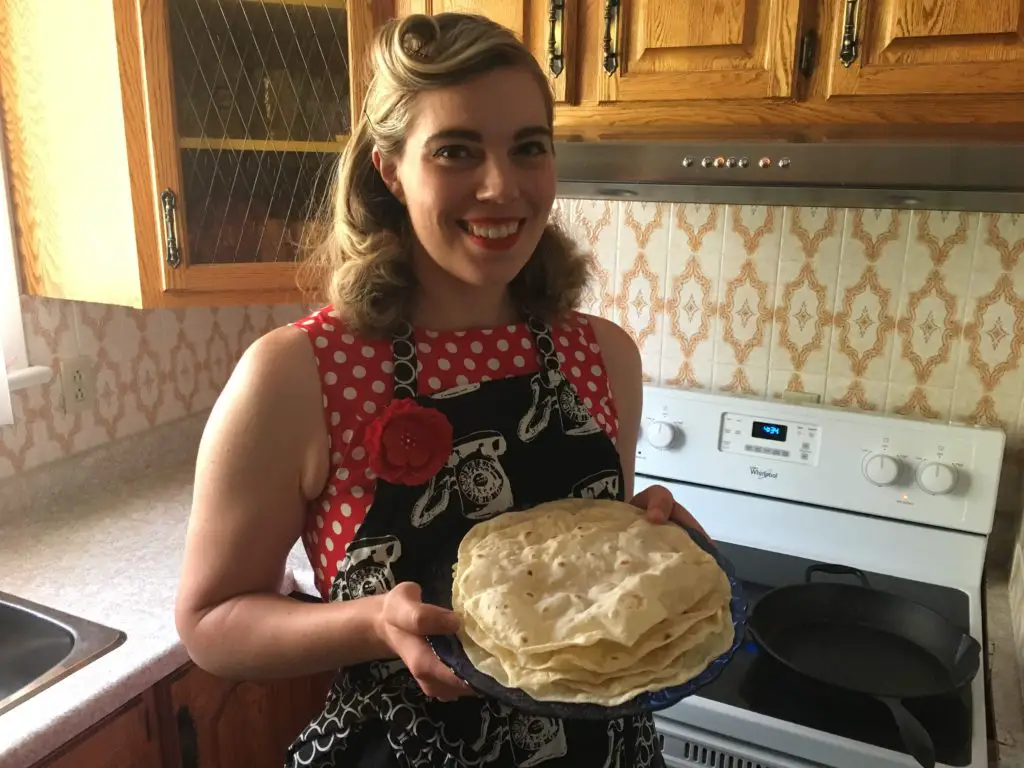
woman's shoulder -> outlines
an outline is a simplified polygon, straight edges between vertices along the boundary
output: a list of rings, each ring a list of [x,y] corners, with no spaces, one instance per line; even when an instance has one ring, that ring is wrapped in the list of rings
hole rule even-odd
[[[620,326],[607,318],[573,310],[552,328],[556,333],[567,334],[588,346],[592,352],[599,353],[608,360],[610,366],[613,362],[630,363],[634,361],[639,364],[639,351],[632,337]]]
[[[382,337],[372,337],[354,332],[350,329],[344,317],[329,304],[312,312],[289,325],[303,332],[308,338],[318,359],[325,355],[332,357],[338,362],[344,362],[353,349],[367,357],[373,357],[390,346],[389,339]]]
[[[597,365],[614,401],[628,410],[640,401],[643,376],[641,355],[636,343],[627,331],[612,321],[603,317],[577,312],[565,320],[568,326],[575,329],[579,337],[588,347],[588,351],[600,361]],[[597,374],[597,368],[592,368],[593,372]]]

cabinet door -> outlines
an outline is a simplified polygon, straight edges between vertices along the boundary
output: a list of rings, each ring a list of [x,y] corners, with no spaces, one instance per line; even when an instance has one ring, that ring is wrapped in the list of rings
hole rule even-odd
[[[365,55],[366,39],[350,37],[350,25],[363,35],[367,25],[352,25],[352,16],[369,16],[371,3],[340,0],[152,0],[142,5],[148,92],[165,289],[171,291],[294,290],[297,247],[308,219],[318,213],[328,191],[327,181],[350,132],[352,110],[351,61]]]
[[[576,56],[576,39],[578,0],[399,0],[396,7],[399,11],[428,13],[457,12],[479,14],[497,22],[510,29],[529,47],[547,75],[557,103],[570,103],[576,99],[576,68],[572,66]]]
[[[602,39],[587,48],[600,58],[598,97],[603,102],[661,101],[672,102],[696,100],[789,98],[793,92],[800,17],[800,0],[602,0]]]
[[[255,683],[221,679],[191,665],[187,671],[170,683],[170,697],[177,730],[178,748],[182,766],[215,766],[219,768],[280,768],[287,748],[307,724],[323,707],[332,677],[330,673],[293,679]]]
[[[35,768],[138,768],[142,766],[160,766],[162,761],[155,711],[152,702],[151,694],[147,693],[91,728],[55,755],[43,760]]]
[[[1024,0],[848,0],[845,4],[837,4],[832,30],[829,96],[866,96],[948,94],[1024,94]]]

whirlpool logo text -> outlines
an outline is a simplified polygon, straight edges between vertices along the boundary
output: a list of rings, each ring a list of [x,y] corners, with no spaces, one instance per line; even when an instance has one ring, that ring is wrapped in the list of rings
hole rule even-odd
[[[750,474],[760,479],[778,479],[778,473],[770,470],[764,470],[756,466],[752,465],[750,467]]]

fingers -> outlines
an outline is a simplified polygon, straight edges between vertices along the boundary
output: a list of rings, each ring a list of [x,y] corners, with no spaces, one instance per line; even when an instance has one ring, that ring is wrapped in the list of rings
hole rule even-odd
[[[397,585],[389,594],[385,607],[387,621],[404,632],[420,636],[453,634],[458,630],[460,622],[458,617],[454,612],[429,604],[421,603],[421,589],[416,583],[404,582]]]
[[[387,627],[388,645],[403,661],[425,694],[429,697],[443,701],[453,701],[463,696],[474,695],[472,689],[456,677],[452,671],[440,661],[424,638],[425,635],[452,634],[458,629],[459,619],[455,613],[436,606],[420,602],[422,593],[419,585],[411,582],[404,582],[395,586],[388,594],[383,606],[383,619]]]
[[[657,485],[649,487],[634,497],[631,503],[644,511],[645,519],[654,524],[662,524],[668,522],[675,503],[670,491],[663,486]]]
[[[663,509],[658,507],[647,508],[644,514],[645,519],[649,522],[655,524],[663,524],[668,522],[670,514]]]
[[[671,519],[685,526],[696,529],[706,538],[710,539],[705,530],[685,507],[675,501],[670,491],[663,486],[657,485],[649,487],[634,497],[631,503],[643,510],[645,519],[654,524],[665,524]]]
[[[687,527],[693,528],[697,530],[706,538],[711,541],[710,537],[700,524],[685,507],[675,502],[671,513],[670,518],[676,521]]]
[[[395,648],[424,693],[429,697],[444,701],[453,701],[463,696],[472,695],[473,691],[453,674],[435,655],[427,643],[420,637],[410,634],[399,634],[394,641]]]

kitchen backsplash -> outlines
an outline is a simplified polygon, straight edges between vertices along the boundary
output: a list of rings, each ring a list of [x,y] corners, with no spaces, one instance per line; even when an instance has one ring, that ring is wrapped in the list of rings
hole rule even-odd
[[[646,379],[665,385],[709,389],[759,397],[777,397],[788,391],[815,393],[827,404],[902,415],[1000,426],[1008,431],[1012,452],[1024,446],[1024,215],[657,204],[562,199],[556,210],[576,237],[595,254],[595,280],[587,296],[587,310],[610,318],[631,332],[641,348]],[[56,365],[58,359],[87,354],[97,365],[97,402],[90,411],[67,416],[59,412],[59,383],[15,393],[16,426],[0,428],[0,478],[210,407],[243,349],[259,335],[302,314],[299,306],[145,311],[22,297],[31,363]]]
[[[60,385],[57,377],[46,387],[32,387],[13,394],[15,425],[0,427],[0,479],[211,407],[243,350],[262,334],[303,314],[298,306],[207,308],[138,311],[120,307],[53,300],[22,296],[22,307],[30,363],[57,367],[59,360],[84,354],[96,362],[96,404],[88,411],[64,415],[60,406]]]
[[[693,387],[760,397],[778,397],[787,392],[814,393],[826,404],[921,418],[962,421],[1005,428],[1015,449],[1024,443],[1024,368],[1021,364],[1024,317],[1024,216],[959,213],[624,203],[597,201],[560,201],[560,211],[576,235],[596,252],[598,278],[589,297],[590,306],[628,329],[641,346],[646,379],[663,385]]]

